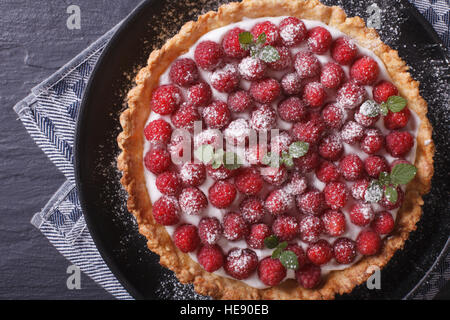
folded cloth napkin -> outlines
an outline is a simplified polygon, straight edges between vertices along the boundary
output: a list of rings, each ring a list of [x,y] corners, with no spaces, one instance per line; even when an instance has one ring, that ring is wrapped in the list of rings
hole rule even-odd
[[[80,206],[74,181],[73,152],[75,127],[83,92],[94,66],[112,35],[118,28],[119,24],[104,35],[49,78],[31,90],[31,94],[17,104],[14,109],[29,133],[37,144],[68,179],[53,196],[41,212],[36,213],[31,221],[65,257],[118,299],[132,299],[108,268],[99,253],[88,231]],[[426,277],[407,298],[414,299],[432,299],[443,285],[450,279],[450,255],[444,253],[437,261]],[[433,25],[446,44],[450,46],[449,29],[449,11],[450,5],[449,0],[410,0]],[[167,297],[186,298],[184,294],[175,295],[163,292]],[[186,296],[192,298],[199,298],[192,294]],[[177,287],[178,293],[184,289]]]

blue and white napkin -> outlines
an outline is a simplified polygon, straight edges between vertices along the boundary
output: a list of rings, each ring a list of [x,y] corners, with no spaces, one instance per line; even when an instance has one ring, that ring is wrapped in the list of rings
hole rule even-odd
[[[68,179],[53,196],[45,207],[32,218],[31,223],[39,229],[57,249],[71,262],[76,265],[91,278],[118,299],[132,299],[108,268],[99,253],[89,233],[81,210],[77,192],[74,181],[74,156],[73,152],[75,128],[83,92],[92,71],[103,50],[118,26],[116,26],[49,78],[31,90],[31,94],[17,104],[14,109],[27,130],[37,144]],[[437,261],[427,276],[406,299],[432,299],[443,285],[450,279],[450,254],[443,254]],[[447,46],[450,46],[449,30],[450,0],[410,0],[432,24]],[[183,294],[177,297],[182,298]]]

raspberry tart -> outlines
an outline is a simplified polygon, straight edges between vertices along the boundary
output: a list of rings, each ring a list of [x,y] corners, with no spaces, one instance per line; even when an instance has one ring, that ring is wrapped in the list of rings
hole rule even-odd
[[[193,283],[197,292],[219,299],[333,299],[336,294],[347,293],[370,276],[371,266],[383,267],[404,244],[421,216],[422,195],[429,191],[433,172],[434,145],[431,139],[432,128],[426,116],[427,106],[419,93],[419,84],[411,78],[406,65],[395,52],[382,42],[375,30],[366,28],[361,17],[348,18],[340,7],[328,7],[315,0],[298,1],[245,0],[221,6],[217,12],[210,12],[183,26],[179,33],[150,55],[147,66],[138,73],[135,86],[128,95],[128,107],[121,116],[123,131],[117,139],[122,152],[117,162],[123,174],[122,183],[129,195],[127,208],[136,217],[140,233],[147,238],[148,248],[159,255],[161,264],[174,271],[181,283]]]

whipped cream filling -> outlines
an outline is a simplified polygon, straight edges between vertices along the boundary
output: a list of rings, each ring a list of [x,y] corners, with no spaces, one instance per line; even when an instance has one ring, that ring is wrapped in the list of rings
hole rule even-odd
[[[179,58],[194,58],[194,52],[198,43],[209,39],[220,44],[225,34],[232,28],[239,27],[245,30],[249,30],[256,24],[267,20],[277,25],[286,17],[267,17],[256,19],[248,19],[216,29],[204,35],[192,46],[188,52]],[[202,217],[217,217],[221,222],[225,212],[239,212],[238,207],[244,196],[239,193],[231,206],[226,209],[219,209],[214,207],[209,203],[201,215],[189,215],[182,213],[180,219],[180,224],[188,223],[197,226]],[[351,206],[356,202],[350,195],[346,205],[341,211],[345,214],[347,222],[346,231],[341,237],[345,237],[355,240],[358,234],[365,227],[358,227],[350,222],[349,213]],[[392,81],[382,61],[371,51],[360,46],[355,42],[359,51],[359,55],[371,56],[378,64],[380,68],[379,80]],[[162,195],[155,186],[156,176],[145,169],[146,186],[152,203],[159,199]],[[357,262],[362,257],[359,253],[352,264],[338,264],[333,259],[328,263],[321,266],[322,276],[334,270],[342,270]],[[317,26],[321,26],[327,29],[335,40],[346,35],[338,30],[320,22],[302,19],[308,30]],[[249,248],[245,240],[230,241],[222,236],[218,243],[222,248],[225,254],[232,248]],[[410,108],[411,115],[408,125],[403,129],[409,131],[416,139],[420,121],[418,117]],[[312,187],[322,191],[326,185],[316,178],[314,172],[306,174],[308,182],[308,187]],[[344,154],[352,153],[357,155],[363,160],[369,156],[356,146],[344,143]],[[259,279],[255,271],[251,277],[241,281],[254,288],[268,288]],[[262,249],[252,249],[258,256],[259,260],[271,255],[273,250],[266,248]],[[211,87],[214,100],[227,101],[228,94],[220,92]],[[277,117],[276,127],[282,130],[290,130],[293,124],[284,121]],[[206,180],[199,188],[207,195],[209,188],[216,182],[208,176]],[[265,75],[280,80],[287,71],[275,71],[268,69]],[[171,123],[170,116],[164,116],[151,112],[147,124],[156,119],[162,118]],[[170,83],[169,68],[161,76],[158,83],[161,85]],[[316,55],[322,65],[333,60],[329,52],[323,55]],[[308,50],[305,40],[300,45],[290,48],[293,57],[299,50]],[[199,68],[200,78],[210,83],[211,72],[203,70]],[[413,164],[416,156],[416,143],[412,150],[404,158]],[[382,116],[375,126],[385,135],[390,131],[384,127]],[[384,156],[389,165],[396,159],[384,150],[377,154]],[[336,97],[336,90],[328,90],[328,97],[326,103],[334,102]],[[241,79],[240,87],[248,91],[251,82]],[[241,118],[248,119],[249,113],[233,114],[232,120]],[[171,237],[175,231],[177,225],[165,227]],[[375,213],[384,210],[379,204],[371,204]],[[297,242],[306,251],[308,244],[303,242],[299,239],[290,242]],[[230,278],[222,268],[213,273]],[[295,277],[294,270],[287,270],[286,279]],[[145,138],[144,155],[150,150],[150,144]],[[371,87],[366,87],[368,99],[373,99]],[[263,200],[270,190],[266,188],[259,194]],[[331,243],[336,239],[323,234],[320,239],[326,239]],[[350,66],[342,66],[348,80]],[[271,104],[275,111],[281,98]],[[195,252],[189,254],[194,261],[198,261]],[[398,209],[390,210],[395,220]],[[181,88],[186,101],[187,93],[185,88]],[[349,191],[352,183],[346,182]],[[272,217],[266,217],[268,223]],[[294,207],[292,212],[298,211]]]

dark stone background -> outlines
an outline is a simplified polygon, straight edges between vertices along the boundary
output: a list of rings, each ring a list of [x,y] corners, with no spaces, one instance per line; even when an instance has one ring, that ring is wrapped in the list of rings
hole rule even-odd
[[[2,109],[0,115],[0,288],[0,299],[111,299],[110,295],[86,276],[82,275],[81,290],[68,290],[66,286],[67,275],[66,270],[70,263],[53,248],[42,234],[29,223],[31,217],[43,207],[52,195],[65,180],[63,176],[35,144],[18,119],[12,107],[29,93],[30,89],[49,76],[121,20],[138,4],[141,0],[89,0],[63,1],[1,0],[0,5],[0,103]],[[66,26],[67,13],[66,9],[71,3],[81,7],[81,30],[68,30]],[[448,297],[448,293],[442,292],[440,297]],[[447,285],[446,292],[450,291]]]

